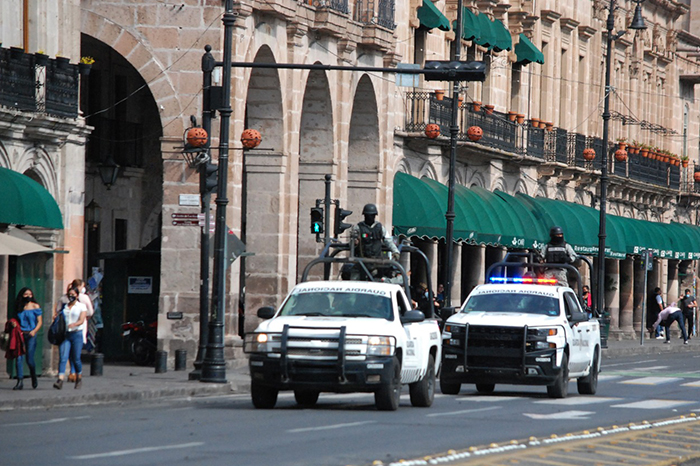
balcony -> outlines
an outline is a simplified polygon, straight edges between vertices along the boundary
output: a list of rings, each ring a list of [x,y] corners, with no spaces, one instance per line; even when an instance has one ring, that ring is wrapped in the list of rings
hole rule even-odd
[[[534,127],[531,123],[519,124],[508,119],[507,115],[495,111],[489,113],[483,109],[474,111],[472,104],[462,103],[459,107],[458,123],[459,127],[458,140],[463,141],[468,139],[466,132],[470,126],[480,126],[483,131],[483,136],[476,144],[517,155],[522,155],[548,163],[590,171],[599,169],[600,154],[604,153],[602,139],[568,131],[561,128],[542,129]],[[612,156],[609,166],[611,176],[640,182],[677,191],[688,184],[688,177],[692,178],[691,170],[637,155],[629,155],[625,162],[616,162]],[[451,120],[452,99],[447,97],[439,101],[433,92],[406,92],[404,132],[424,132],[426,125],[432,123],[439,124],[442,136],[448,137]],[[582,155],[583,148],[593,147],[597,155],[595,161],[585,161]],[[608,151],[612,151],[614,145],[609,142]]]
[[[0,105],[17,110],[34,113],[39,112],[62,118],[76,118],[78,114],[79,71],[78,66],[69,64],[67,58],[49,59],[45,61],[39,61],[37,55],[27,54],[20,49],[10,49],[0,48]]]

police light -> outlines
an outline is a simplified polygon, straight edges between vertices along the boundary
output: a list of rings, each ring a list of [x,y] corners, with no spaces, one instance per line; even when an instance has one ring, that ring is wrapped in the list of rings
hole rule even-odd
[[[349,216],[354,212],[342,209],[338,204],[335,208],[334,229],[334,237],[336,238],[346,230],[352,227],[352,224],[343,222],[344,219]]]
[[[312,207],[310,212],[311,218],[311,234],[322,234],[324,231],[323,225],[324,221],[324,213],[323,208],[319,207]]]
[[[541,278],[519,277],[490,277],[490,282],[498,284],[535,284],[550,285],[554,285],[558,284],[558,280],[555,278]]]
[[[430,61],[425,63],[423,71],[424,77],[426,81],[485,81],[486,77],[486,66],[484,62],[480,61]]]

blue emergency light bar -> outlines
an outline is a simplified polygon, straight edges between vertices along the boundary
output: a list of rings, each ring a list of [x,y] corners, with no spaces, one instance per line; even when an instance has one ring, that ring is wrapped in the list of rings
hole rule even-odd
[[[555,285],[558,283],[558,280],[554,278],[540,278],[518,277],[490,277],[490,282],[492,283],[505,284],[509,283],[518,284],[532,284]]]

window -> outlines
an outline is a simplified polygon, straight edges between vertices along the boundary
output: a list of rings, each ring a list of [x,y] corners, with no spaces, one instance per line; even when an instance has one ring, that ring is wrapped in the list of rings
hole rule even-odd
[[[127,250],[127,219],[115,219],[114,232],[114,251]]]

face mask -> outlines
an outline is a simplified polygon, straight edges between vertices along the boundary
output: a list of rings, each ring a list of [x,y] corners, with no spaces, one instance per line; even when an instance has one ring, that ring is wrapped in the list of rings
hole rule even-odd
[[[71,303],[75,301],[78,298],[75,296],[69,295],[68,298]]]
[[[86,293],[86,289],[84,286],[82,289],[81,287],[80,293],[84,294]]]
[[[32,297],[27,296],[23,296],[22,300],[23,300],[24,303],[28,303],[31,302],[32,298]]]

